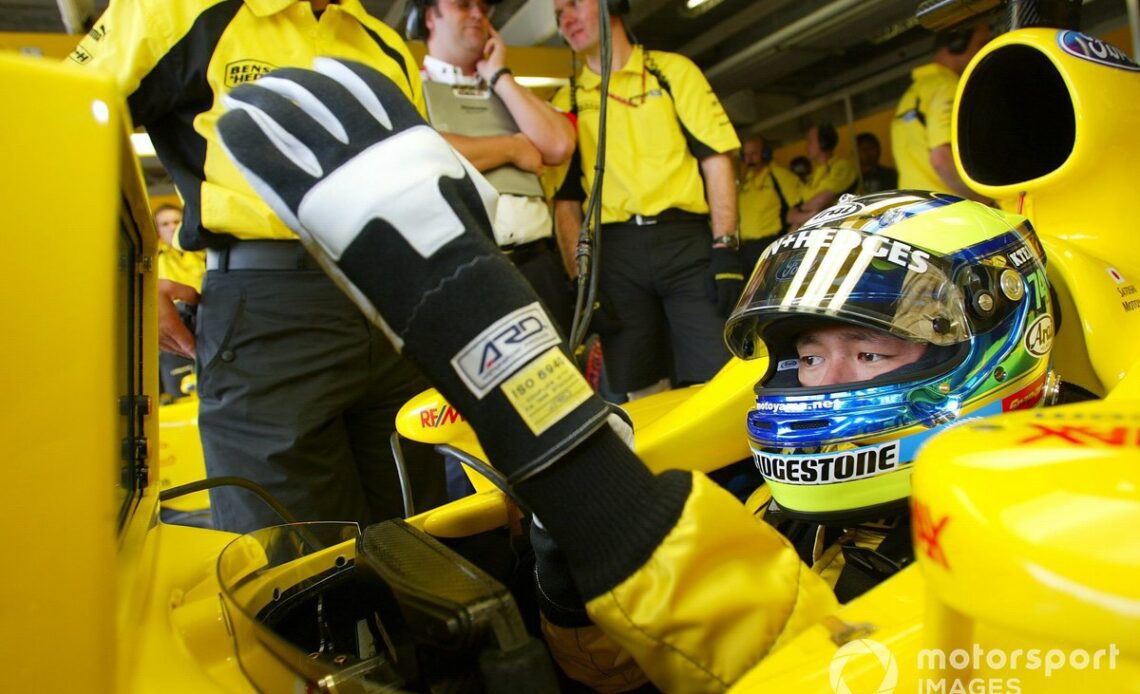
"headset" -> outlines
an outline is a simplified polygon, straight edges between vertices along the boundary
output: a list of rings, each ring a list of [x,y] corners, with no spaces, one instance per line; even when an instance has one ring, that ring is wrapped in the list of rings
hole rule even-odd
[[[770,163],[772,160],[774,155],[773,148],[766,138],[760,137],[764,144],[763,145],[761,151],[761,159],[763,163]],[[742,141],[742,145],[738,151],[738,155],[741,161],[743,162],[745,158],[743,143],[753,138],[749,138]]]
[[[953,55],[961,55],[967,51],[976,28],[975,26],[970,26],[965,28],[938,32],[935,37],[935,48],[938,49],[944,47]]]
[[[610,15],[621,17],[627,16],[631,11],[630,0],[607,0]],[[631,43],[637,43],[627,22],[623,19],[622,24]],[[564,45],[568,45],[565,39],[559,31],[559,41]],[[579,0],[579,2],[595,1],[597,0]],[[577,71],[576,63],[573,71]]]
[[[407,13],[405,18],[404,35],[407,40],[413,40],[426,41],[428,37],[428,30],[426,24],[426,15],[427,9],[436,5],[439,0],[409,0]],[[502,0],[487,0],[487,5],[492,6],[499,4]],[[625,0],[627,7],[629,0]]]
[[[836,129],[830,124],[822,124],[817,127],[817,137],[820,149],[829,152],[835,149],[838,144],[839,138]]]
[[[425,41],[427,37],[427,31],[425,15],[427,8],[435,4],[435,0],[409,0],[408,7],[408,11],[405,20],[405,29],[404,33],[407,40],[416,40]]]
[[[434,6],[438,0],[410,0],[408,4],[408,10],[405,20],[404,33],[406,40],[413,40],[426,41],[428,34],[425,16],[427,8]],[[617,16],[627,16],[631,11],[630,0],[607,0],[610,14]],[[497,4],[502,0],[488,0],[491,5]]]
[[[427,37],[427,31],[425,13],[428,7],[434,4],[434,0],[409,0],[407,14],[405,20],[404,34],[407,40],[417,40],[424,41]]]

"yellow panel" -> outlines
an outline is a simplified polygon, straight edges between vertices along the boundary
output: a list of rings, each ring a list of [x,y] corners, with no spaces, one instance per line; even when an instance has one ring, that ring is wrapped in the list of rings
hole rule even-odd
[[[0,51],[10,51],[17,52],[30,57],[39,56],[52,59],[62,59],[69,55],[78,43],[81,37],[64,34],[48,33],[32,33],[0,32]]]
[[[1011,414],[983,423],[965,425],[933,439],[923,450],[913,478],[916,554],[938,602],[979,623],[1014,629],[1043,640],[1093,649],[1115,644],[1125,656],[1136,660],[1140,652],[1135,636],[1140,630],[1140,552],[1127,534],[1140,520],[1140,471],[1135,464],[1140,441],[1140,411],[1135,400],[1113,400]]]
[[[1134,194],[1135,163],[1140,157],[1140,139],[1130,136],[1140,118],[1140,73],[1102,65],[1070,55],[1059,47],[1056,30],[1033,29],[1014,32],[997,37],[976,56],[964,74],[955,103],[954,126],[957,138],[958,108],[963,88],[976,68],[996,52],[1011,45],[1034,50],[1047,59],[1058,72],[1067,88],[1075,113],[1075,139],[1072,151],[1064,163],[1044,176],[1010,185],[990,186],[973,180],[963,172],[955,149],[956,162],[965,182],[974,190],[995,198],[1026,196],[1026,213],[1041,234],[1059,237],[1093,256],[1135,268],[1140,266],[1140,245],[1130,242],[1121,243],[1121,239],[1131,239],[1131,224],[1121,211]],[[1030,121],[1035,114],[1026,113]]]
[[[732,358],[710,382],[703,386],[686,389],[682,392],[690,395],[682,402],[677,402],[668,412],[646,425],[640,425],[639,409],[644,408],[653,409],[653,397],[670,397],[667,393],[635,401],[626,406],[635,424],[636,451],[649,468],[657,472],[677,468],[711,471],[751,457],[747,436],[746,416],[755,404],[754,387],[768,367],[767,357],[745,361]]]
[[[159,407],[160,437],[157,449],[160,491],[181,485],[205,479],[206,475],[204,460],[198,426],[198,397],[190,396]],[[183,512],[201,511],[209,507],[208,492],[198,492],[164,502],[164,507]]]
[[[0,73],[6,96],[0,115],[0,130],[4,131],[3,246],[7,260],[0,309],[7,327],[0,348],[5,377],[0,408],[0,439],[5,445],[5,483],[0,488],[0,524],[5,530],[8,569],[0,579],[0,649],[5,653],[7,690],[111,692],[115,686],[114,655],[115,561],[120,440],[117,402],[122,391],[123,343],[117,311],[120,140],[126,135],[111,81],[51,63],[0,54]]]

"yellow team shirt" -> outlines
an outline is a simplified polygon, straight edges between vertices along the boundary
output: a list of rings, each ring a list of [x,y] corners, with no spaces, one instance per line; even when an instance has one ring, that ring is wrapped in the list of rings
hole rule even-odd
[[[699,69],[686,56],[650,50],[648,63],[642,46],[636,45],[624,67],[611,73],[610,87],[611,98],[607,107],[607,152],[602,197],[602,222],[609,223],[626,221],[635,214],[654,215],[672,207],[703,215],[709,212],[698,160],[741,147],[734,129],[716,95]],[[584,66],[574,80],[576,109],[571,97],[571,86],[563,86],[551,102],[562,111],[577,111],[579,166],[571,167],[561,197],[583,199],[584,193],[566,194],[567,186],[589,192],[595,176],[600,98],[600,76]],[[669,83],[668,91],[654,72],[658,73]]]
[[[418,68],[401,37],[378,19],[369,16],[359,0],[344,0],[328,6],[318,20],[309,3],[298,0],[122,0],[112,3],[72,53],[69,61],[112,74],[127,101],[135,124],[146,126],[186,205],[178,245],[189,250],[226,242],[218,234],[241,238],[296,238],[252,189],[222,148],[215,124],[225,109],[220,99],[236,86],[252,81],[274,69],[287,66],[310,68],[316,56],[340,57],[366,63],[393,79],[422,115],[426,113]]]
[[[808,201],[827,189],[837,196],[847,193],[855,193],[858,186],[858,172],[852,162],[843,158],[834,158],[823,164],[813,164],[813,170],[808,180],[801,188],[801,200]]]
[[[781,194],[786,207],[793,207],[801,201],[799,178],[790,170],[774,164],[770,164],[756,172],[746,168],[743,170],[738,189],[738,203],[740,226],[740,234],[742,241],[748,241],[778,234],[783,227],[784,221],[781,216]]]
[[[948,68],[936,63],[931,63],[912,70],[912,83],[899,102],[891,127],[892,150],[899,174],[899,189],[914,189],[947,192],[945,184],[930,162],[930,150],[951,142],[951,123],[953,103],[959,76]]]
[[[200,291],[203,277],[205,273],[206,255],[204,251],[184,251],[173,248],[159,239],[157,267],[159,279],[165,279],[189,286]]]

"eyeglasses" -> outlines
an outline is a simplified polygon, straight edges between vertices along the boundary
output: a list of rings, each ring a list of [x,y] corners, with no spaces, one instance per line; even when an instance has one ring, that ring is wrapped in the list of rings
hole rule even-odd
[[[463,12],[469,12],[477,7],[484,17],[490,18],[494,10],[494,6],[490,5],[486,0],[446,0],[450,5]]]

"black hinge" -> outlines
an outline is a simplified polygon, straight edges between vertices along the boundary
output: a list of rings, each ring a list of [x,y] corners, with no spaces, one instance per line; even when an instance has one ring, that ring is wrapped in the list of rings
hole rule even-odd
[[[152,412],[152,404],[150,396],[121,396],[119,402],[120,414],[124,416],[136,415],[140,417],[146,417]]]
[[[121,458],[130,465],[124,468],[124,486],[141,490],[148,486],[149,469],[147,465],[147,461],[149,454],[149,441],[145,436],[125,437],[121,443]],[[152,402],[149,396],[141,395],[139,396],[121,396],[119,402],[120,415],[135,419],[137,426],[142,427],[142,420],[152,413]],[[133,470],[133,479],[128,479],[128,470]]]
[[[148,467],[146,463],[149,449],[149,443],[146,437],[123,438],[121,445],[121,456],[124,461],[132,464],[124,467],[123,483],[126,487],[136,487],[141,490],[146,487],[148,482]],[[127,470],[134,469],[134,479],[129,479]]]

